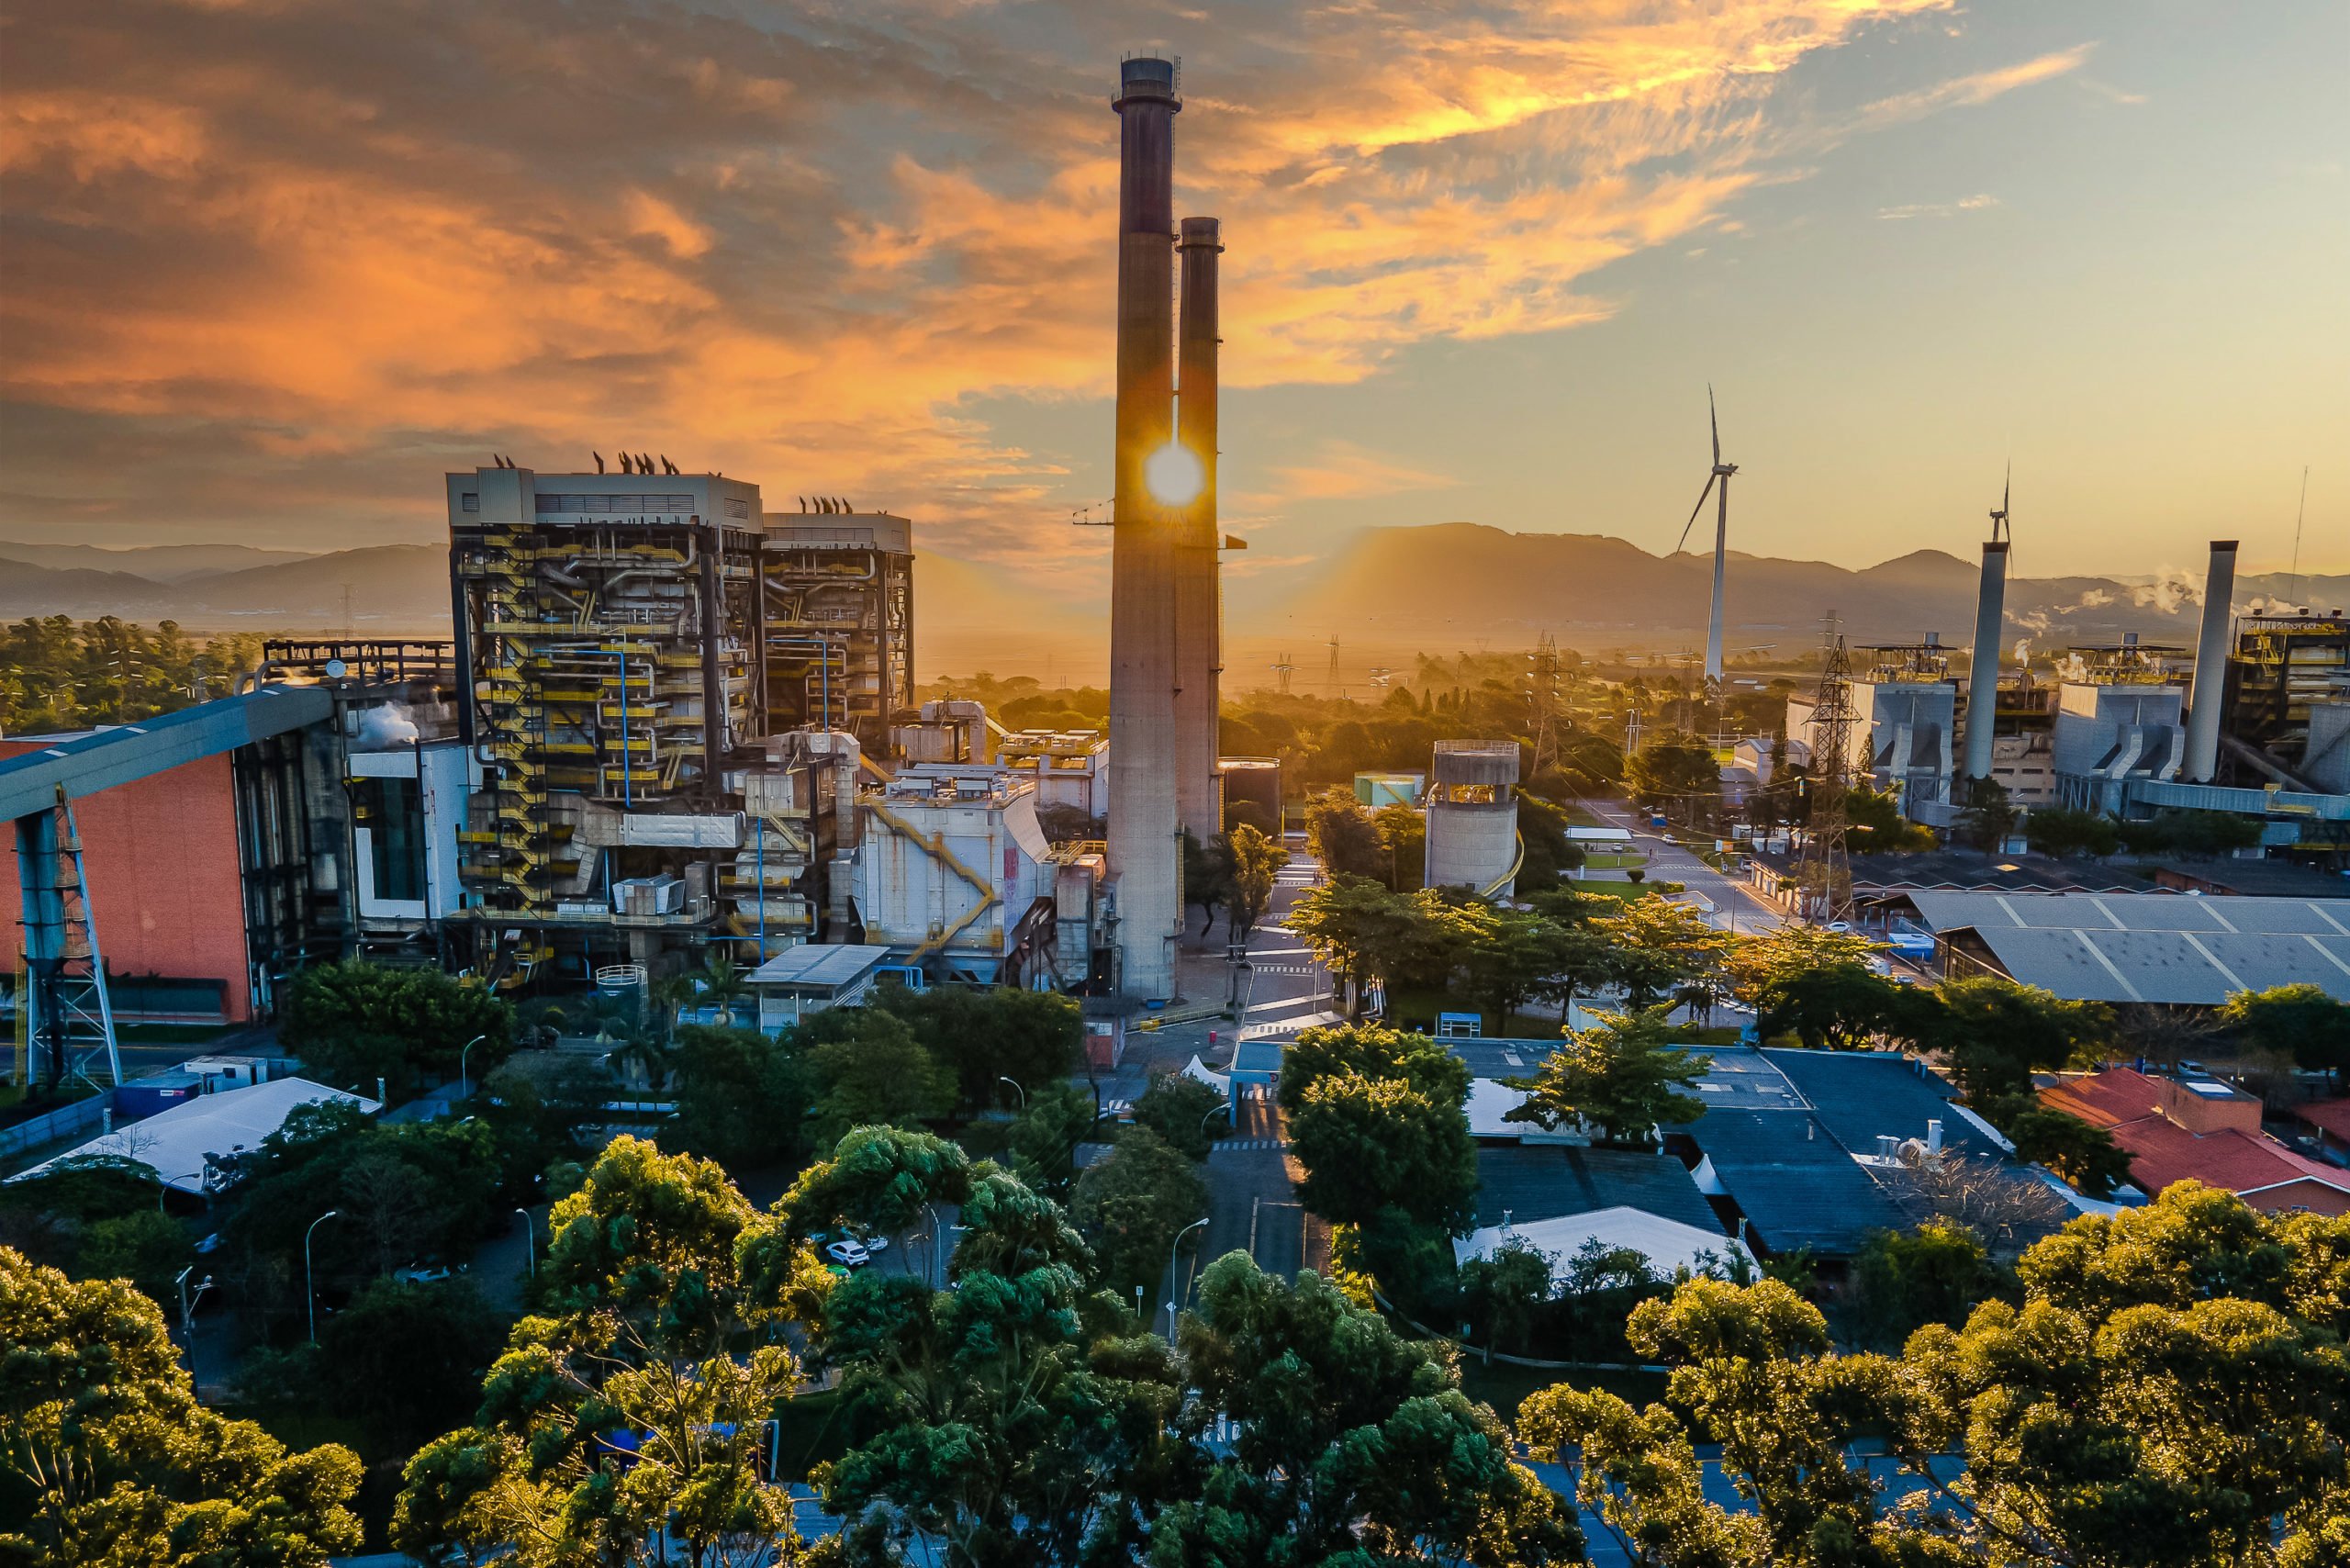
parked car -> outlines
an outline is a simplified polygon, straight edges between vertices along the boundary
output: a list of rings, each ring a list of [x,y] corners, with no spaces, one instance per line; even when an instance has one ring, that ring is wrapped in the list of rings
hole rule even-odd
[[[865,1248],[868,1254],[878,1254],[889,1249],[890,1243],[889,1237],[859,1231],[849,1233],[849,1238]]]
[[[823,1249],[824,1256],[835,1262],[849,1268],[863,1267],[870,1261],[870,1254],[867,1247],[853,1239],[845,1238],[826,1244]]]
[[[446,1264],[432,1264],[418,1263],[397,1271],[394,1278],[404,1282],[423,1283],[441,1282],[452,1279],[458,1271]]]

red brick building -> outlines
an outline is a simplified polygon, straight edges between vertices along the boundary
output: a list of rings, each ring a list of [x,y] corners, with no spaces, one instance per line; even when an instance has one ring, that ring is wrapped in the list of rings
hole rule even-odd
[[[2177,1081],[2118,1068],[2093,1074],[2065,1075],[2039,1092],[2042,1103],[2107,1129],[2131,1157],[2133,1182],[2151,1195],[2176,1182],[2192,1179],[2236,1193],[2253,1207],[2272,1212],[2301,1209],[2330,1215],[2350,1214],[2350,1171],[2309,1159],[2262,1132],[2260,1101],[2216,1081]]]

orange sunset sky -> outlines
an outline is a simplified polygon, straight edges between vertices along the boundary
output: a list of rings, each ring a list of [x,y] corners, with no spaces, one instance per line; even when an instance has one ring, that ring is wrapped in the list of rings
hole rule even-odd
[[[1182,57],[1177,209],[1225,220],[1225,512],[1261,573],[1316,560],[1361,526],[1465,519],[1513,529],[1608,532],[1667,551],[1705,473],[1705,386],[1715,384],[1739,484],[1737,547],[1863,565],[1930,544],[1969,554],[2012,456],[2020,559],[2033,575],[2199,568],[2203,540],[2241,536],[2248,571],[2286,565],[2303,465],[2311,465],[2302,569],[2350,569],[2349,10],[2334,0],[2222,4],[1783,0],[1681,4],[1337,0],[1325,4],[914,0],[789,5],[578,0],[7,0],[0,39],[0,536],[133,544],[224,540],[320,550],[438,536],[441,472],[503,452],[547,471],[625,445],[759,481],[774,508],[817,490],[912,515],[922,547],[1087,594],[1099,588],[1107,539],[1067,519],[1107,492],[1117,58],[1150,47]]]

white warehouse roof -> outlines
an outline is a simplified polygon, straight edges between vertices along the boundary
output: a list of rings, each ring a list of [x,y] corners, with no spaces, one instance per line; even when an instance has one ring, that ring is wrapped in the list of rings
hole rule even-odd
[[[1593,1240],[1608,1249],[1628,1248],[1645,1255],[1651,1268],[1668,1276],[1680,1267],[1701,1271],[1709,1258],[1725,1262],[1749,1254],[1739,1240],[1635,1208],[1620,1206],[1518,1225],[1481,1228],[1453,1243],[1458,1263],[1490,1256],[1516,1241],[1550,1260],[1553,1277]]]
[[[283,1078],[254,1086],[205,1094],[123,1126],[8,1179],[13,1182],[29,1179],[70,1159],[108,1155],[152,1167],[165,1187],[191,1194],[204,1193],[207,1158],[253,1149],[281,1127],[296,1107],[327,1100],[354,1104],[372,1114],[381,1103],[299,1078]]]
[[[2202,897],[2171,894],[1919,892],[1911,895],[1923,923],[1940,935],[1969,930],[2014,980],[2044,988],[2073,1001],[2218,1005],[2233,992],[2296,983],[2313,983],[2338,998],[2350,1001],[2350,912],[2326,901],[2268,897]]]

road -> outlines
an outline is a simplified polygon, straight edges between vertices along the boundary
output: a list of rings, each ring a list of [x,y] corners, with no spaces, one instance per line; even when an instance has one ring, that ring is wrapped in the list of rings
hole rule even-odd
[[[1650,882],[1674,881],[1707,897],[1716,906],[1715,925],[1744,932],[1774,930],[1786,924],[1782,912],[1754,892],[1747,883],[1718,871],[1689,849],[1651,828],[1646,815],[1621,802],[1585,799],[1579,802],[1605,825],[1630,830],[1637,847],[1648,857],[1647,879]],[[1619,874],[1594,873],[1590,880],[1621,879]]]

